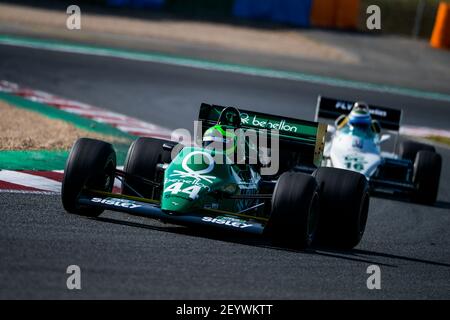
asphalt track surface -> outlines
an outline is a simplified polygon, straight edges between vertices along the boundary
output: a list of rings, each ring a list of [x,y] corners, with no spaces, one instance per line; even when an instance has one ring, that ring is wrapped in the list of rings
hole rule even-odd
[[[0,298],[139,298],[162,299],[379,299],[383,298],[450,299],[450,162],[450,149],[437,148],[444,158],[438,202],[435,206],[424,206],[396,200],[372,198],[367,228],[362,242],[356,249],[346,252],[323,249],[294,251],[272,246],[263,239],[184,228],[108,211],[95,220],[66,214],[58,196],[0,193]],[[293,117],[312,118],[317,94],[353,99],[364,99],[371,103],[405,108],[404,123],[448,129],[450,125],[450,104],[443,102],[323,86],[308,83],[257,77],[157,64],[12,47],[0,46],[0,78],[114,110],[171,128],[191,128],[201,101],[233,104]],[[66,267],[73,264],[81,266],[82,289],[69,291],[66,287]],[[367,290],[367,267],[373,264],[381,267],[381,290]]]

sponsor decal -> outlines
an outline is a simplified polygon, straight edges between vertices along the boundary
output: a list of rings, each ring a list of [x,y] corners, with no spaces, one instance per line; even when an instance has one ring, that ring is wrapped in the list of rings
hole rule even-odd
[[[202,182],[190,179],[183,179],[176,178],[174,179],[170,178],[166,178],[164,182],[164,185],[167,185],[176,183],[180,183],[192,185],[207,189],[208,191],[210,190],[210,186],[203,183]]]
[[[279,121],[269,121],[264,119],[260,119],[255,115],[251,119],[249,115],[245,113],[241,113],[241,120],[243,124],[251,125],[257,127],[268,129],[269,129],[292,132],[297,132],[297,128],[295,125],[291,125],[286,122],[287,121],[283,119]]]
[[[335,105],[335,108],[339,110],[350,111],[353,107],[353,103],[340,101],[337,101]],[[387,116],[387,112],[383,110],[371,108],[370,107],[369,112],[371,115],[375,115],[381,117],[385,117]]]
[[[376,115],[382,117],[387,117],[387,112],[382,110],[376,109],[369,109],[369,113],[372,115]]]
[[[165,184],[167,187],[163,190],[165,199],[170,196],[178,197],[189,200],[194,200],[198,198],[198,195],[202,188],[210,189],[211,188],[204,183],[213,183],[211,182],[217,178],[214,176],[205,175],[214,170],[215,162],[210,153],[202,151],[194,151],[185,156],[182,162],[182,167],[184,171],[178,170],[174,170],[169,179],[165,179]],[[205,169],[199,170],[194,170],[188,166],[189,160],[196,155],[202,156],[207,166]],[[190,185],[185,188],[184,184]],[[171,178],[173,177],[179,177],[177,178]]]
[[[346,155],[344,159],[344,163],[345,163],[347,169],[352,170],[360,171],[364,170],[365,164],[369,163],[365,160],[364,156],[357,154],[352,154],[350,155]]]
[[[205,175],[211,172],[214,168],[215,162],[211,154],[207,152],[201,151],[194,151],[185,156],[182,162],[182,167],[184,171],[174,170],[174,173],[169,176],[173,177],[188,178],[193,178],[195,182],[205,181],[211,183],[217,177]],[[200,170],[195,170],[191,169],[188,165],[188,161],[195,155],[201,155],[205,161],[208,165],[207,168]]]
[[[360,149],[364,148],[363,147],[363,140],[357,137],[356,137],[352,139],[352,147]]]
[[[225,225],[232,227],[241,229],[246,228],[251,226],[253,225],[248,223],[244,220],[238,219],[236,218],[223,216],[219,216],[214,218],[206,216],[202,218],[202,221],[207,222],[218,224]]]
[[[353,103],[338,101],[337,101],[334,108],[342,110],[349,111],[352,109],[353,105]]]
[[[117,198],[104,198],[106,199],[98,198],[92,198],[91,201],[97,203],[101,203],[103,204],[132,209],[142,207],[142,205],[137,204],[130,200],[123,199]]]

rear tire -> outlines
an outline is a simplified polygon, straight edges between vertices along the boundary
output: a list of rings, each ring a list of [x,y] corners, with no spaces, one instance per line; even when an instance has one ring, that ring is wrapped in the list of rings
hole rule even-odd
[[[80,194],[84,188],[97,190],[111,192],[114,184],[114,173],[116,166],[116,155],[112,145],[102,141],[86,138],[81,138],[76,141],[71,150],[65,167],[61,193],[63,207],[67,212],[80,215],[95,217],[102,213],[105,209],[84,206],[80,206],[77,202]]]
[[[315,176],[320,188],[320,217],[317,241],[318,244],[343,249],[350,249],[358,245],[364,233],[368,216],[369,204],[369,185],[364,175],[352,171],[334,168],[323,167],[318,169],[312,174]]]
[[[416,156],[414,163],[414,172],[413,181],[416,187],[413,197],[413,201],[425,204],[432,204],[436,201],[438,192],[442,161],[441,155],[437,153],[428,151],[419,151]]]
[[[413,141],[405,140],[407,141],[402,141],[399,146],[399,157],[403,159],[409,160],[413,162],[415,160],[416,156],[419,151],[428,151],[435,152],[435,148],[433,146]]]
[[[281,175],[277,182],[272,198],[272,204],[271,215],[266,228],[269,235],[275,243],[285,246],[297,248],[304,248],[310,246],[314,239],[317,227],[319,210],[318,187],[316,181],[312,176],[301,173],[286,172]]]
[[[124,166],[124,171],[129,174],[145,178],[154,181],[160,180],[158,174],[157,165],[161,163],[168,163],[171,161],[170,156],[170,152],[163,149],[163,145],[167,143],[173,144],[173,142],[160,139],[144,137],[140,137],[131,144],[127,154]],[[128,195],[137,196],[133,189],[145,198],[152,199],[158,198],[157,196],[155,188],[148,184],[143,183],[141,180],[128,176],[124,178],[125,183],[122,183],[122,194]]]

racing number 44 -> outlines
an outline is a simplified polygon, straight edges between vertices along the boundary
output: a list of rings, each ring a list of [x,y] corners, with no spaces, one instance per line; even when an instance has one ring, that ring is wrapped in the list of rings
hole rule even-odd
[[[190,199],[195,200],[198,196],[198,194],[202,187],[194,185],[190,186],[189,186],[183,189],[183,182],[176,182],[167,187],[164,191],[164,193],[169,192],[173,195],[180,193],[178,192],[184,193],[188,195]]]

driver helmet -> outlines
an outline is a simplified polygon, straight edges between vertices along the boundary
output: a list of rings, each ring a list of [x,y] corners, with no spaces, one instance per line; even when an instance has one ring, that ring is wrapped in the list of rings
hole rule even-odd
[[[233,130],[228,130],[222,125],[218,124],[206,130],[203,136],[203,148],[213,147],[217,149],[221,147],[223,151],[227,156],[231,157],[237,148],[237,137]]]
[[[349,124],[355,127],[360,127],[365,128],[370,126],[372,122],[371,116],[369,110],[369,106],[364,102],[356,102],[353,106],[348,118],[349,118]]]
[[[227,107],[225,108],[224,108],[219,117],[217,124],[221,125],[230,126],[236,129],[240,127],[241,125],[241,117],[240,113],[238,109],[234,107]]]

